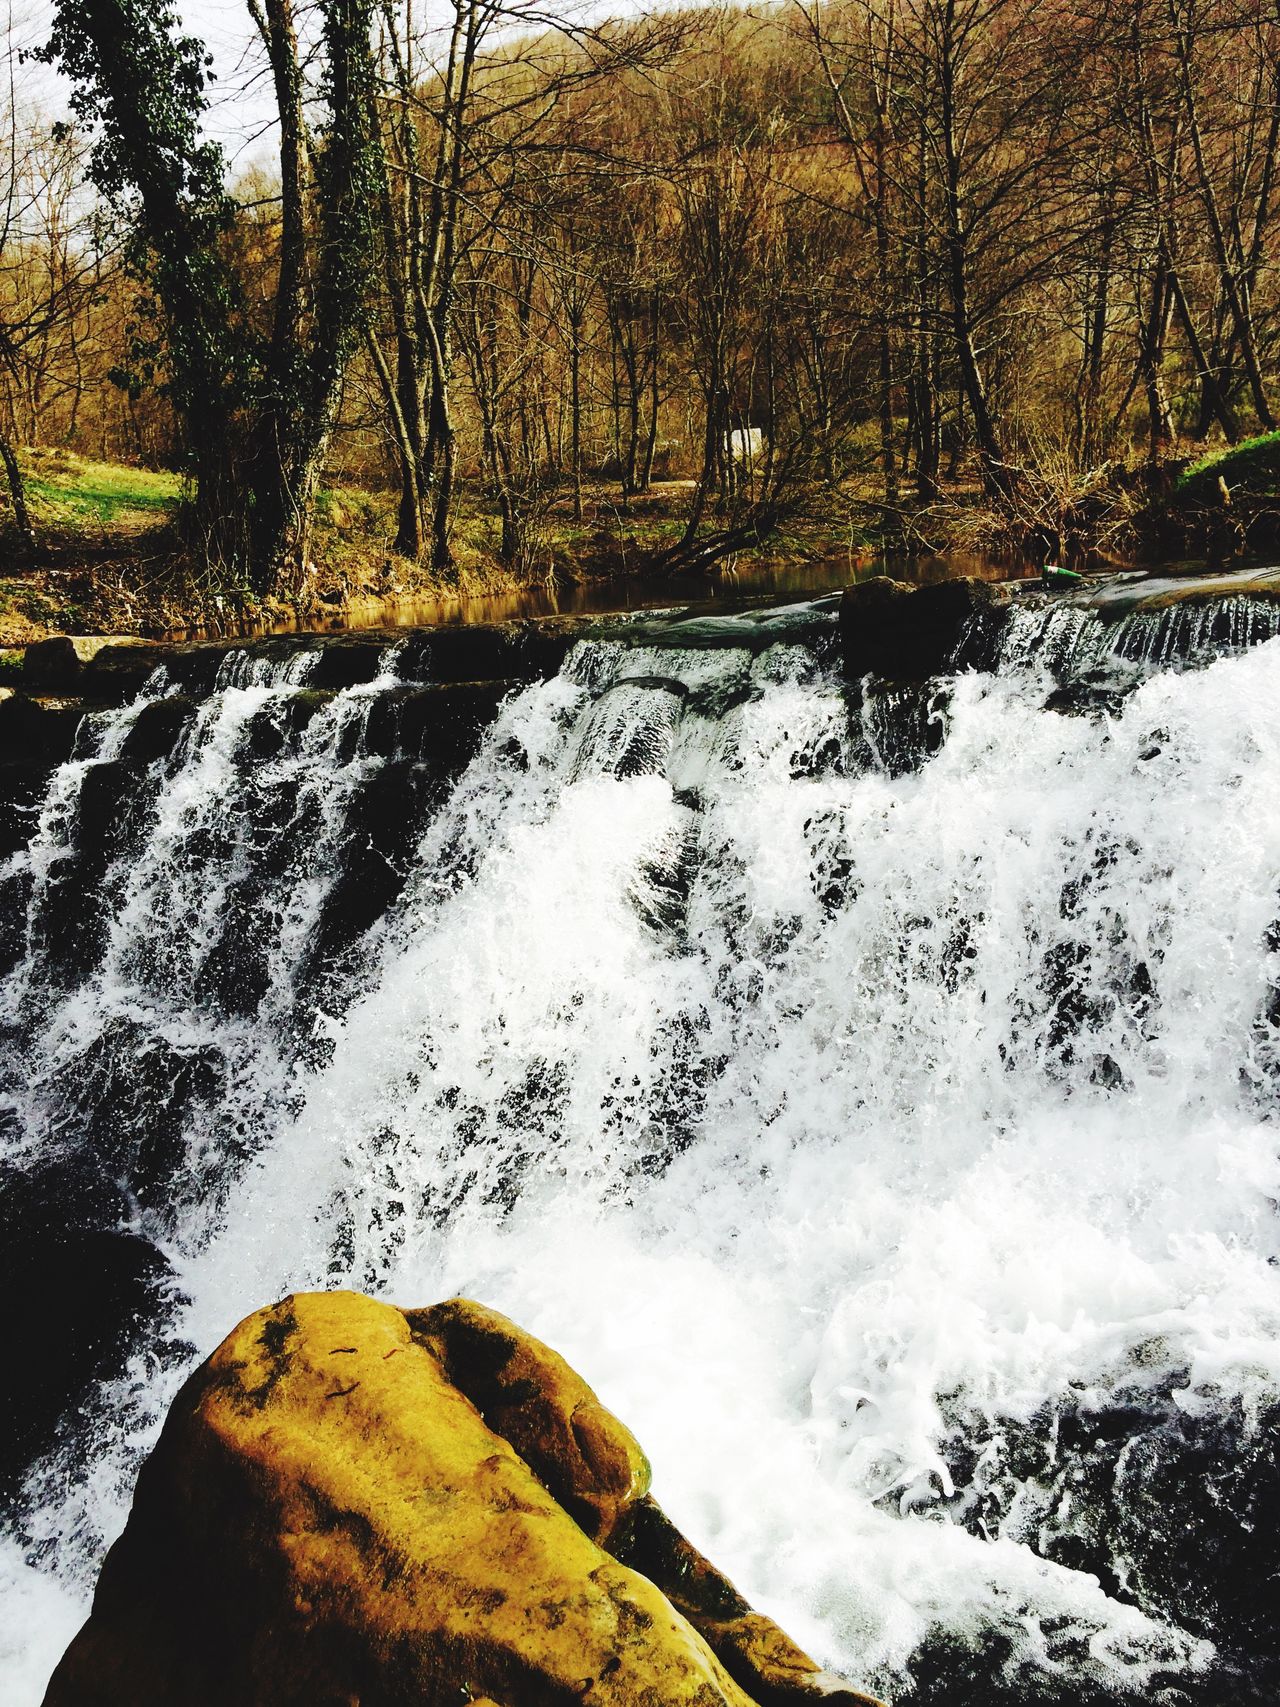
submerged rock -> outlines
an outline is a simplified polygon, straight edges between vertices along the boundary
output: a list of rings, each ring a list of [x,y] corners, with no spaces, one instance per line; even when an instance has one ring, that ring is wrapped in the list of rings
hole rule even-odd
[[[45,1707],[255,1707],[489,1701],[501,1707],[555,1707],[571,1701],[740,1707],[821,1697],[851,1707],[868,1699],[819,1670],[774,1624],[752,1611],[647,1498],[649,1467],[636,1441],[559,1356],[493,1312],[464,1300],[405,1312],[351,1293],[297,1295],[246,1319],[184,1386],[140,1478],[130,1521],[105,1562],[91,1615],[50,1681]]]

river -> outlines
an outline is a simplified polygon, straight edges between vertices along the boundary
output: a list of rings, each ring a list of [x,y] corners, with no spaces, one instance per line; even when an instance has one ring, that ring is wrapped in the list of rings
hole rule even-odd
[[[126,708],[98,714],[51,783],[30,839],[0,870],[8,974],[1,999],[8,1180],[49,1178],[44,1274],[61,1268],[95,1214],[164,1260],[139,1272],[125,1367],[83,1391],[34,1462],[4,1551],[3,1698],[30,1707],[85,1609],[102,1549],[123,1523],[132,1476],[184,1371],[249,1310],[300,1287],[352,1285],[410,1306],[463,1292],[502,1309],[569,1357],[650,1451],[658,1497],[693,1540],[823,1662],[903,1703],[1267,1702],[1274,1700],[1280,1185],[1275,1122],[1280,974],[1280,643],[1272,620],[1235,647],[1112,655],[1097,622],[1020,610],[995,670],[861,697],[842,679],[830,602],[682,624],[632,618],[570,646],[560,666],[503,684],[454,744],[440,648],[418,633],[390,637],[365,681],[321,689],[307,648],[282,661],[233,652],[202,687],[159,673]],[[162,751],[142,740],[162,700],[182,700]]]

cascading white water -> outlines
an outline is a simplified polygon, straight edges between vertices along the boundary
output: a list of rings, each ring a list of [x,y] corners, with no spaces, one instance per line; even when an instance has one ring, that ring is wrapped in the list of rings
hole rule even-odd
[[[391,677],[333,697],[278,757],[249,761],[244,731],[305,688],[227,680],[158,772],[141,853],[101,880],[111,911],[101,963],[76,987],[44,989],[36,947],[10,983],[10,1011],[39,1006],[41,1068],[18,1100],[24,1144],[49,1142],[59,1072],[122,1015],[180,1052],[215,1051],[218,1095],[190,1099],[173,1192],[138,1213],[170,1257],[187,1302],[169,1333],[204,1355],[246,1311],[299,1287],[350,1284],[413,1305],[461,1291],[501,1308],[564,1352],[652,1454],[657,1494],[693,1540],[827,1663],[890,1694],[960,1652],[991,1699],[1084,1699],[1195,1686],[1218,1662],[1203,1623],[1150,1586],[1136,1486],[1093,1438],[1146,1394],[1161,1452],[1230,1418],[1235,1456],[1253,1451],[1280,1396],[1280,1167],[1272,1122],[1280,865],[1280,643],[1140,682],[1114,716],[1059,716],[1034,649],[1010,647],[999,675],[961,674],[949,688],[945,742],[924,764],[884,763],[883,707],[852,711],[838,678],[801,645],[699,648],[594,641],[577,646],[560,675],[510,696],[448,800],[425,818],[405,888],[338,979],[297,980],[356,784],[378,761],[360,747],[361,718]],[[123,1521],[129,1473],[181,1371],[140,1360],[104,1402],[114,1418],[69,1487],[59,1458],[37,1473],[26,1551],[11,1543],[10,1700],[33,1701],[83,1605],[103,1542]],[[230,908],[270,944],[257,1000],[231,1015],[201,985]],[[85,759],[57,778],[32,861],[53,864]],[[273,861],[261,854],[287,768],[291,819],[316,827]]]
[[[1032,606],[1016,612],[1006,630],[1001,651],[1006,667],[1035,663],[1075,674],[1118,658],[1148,667],[1208,662],[1216,654],[1247,649],[1280,636],[1280,602],[1244,595],[1221,600],[1178,602],[1162,608],[1138,608],[1113,621],[1087,603],[1065,602],[1046,609]]]

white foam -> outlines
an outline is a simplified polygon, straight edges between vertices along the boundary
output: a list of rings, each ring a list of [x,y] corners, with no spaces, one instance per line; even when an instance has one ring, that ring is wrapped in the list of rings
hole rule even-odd
[[[968,1638],[1000,1629],[1027,1663],[1141,1686],[1155,1665],[1204,1663],[1205,1650],[1008,1537],[985,1541],[946,1520],[945,1437],[957,1414],[984,1426],[1028,1420],[1073,1388],[1100,1391],[1134,1377],[1177,1384],[1189,1409],[1239,1399],[1248,1413],[1280,1392],[1275,1135],[1255,1097],[1274,1063],[1260,1015],[1274,967],[1265,945],[1280,880],[1280,644],[1148,682],[1108,721],[1047,714],[1026,674],[958,679],[945,748],[919,772],[894,779],[805,759],[833,745],[855,769],[845,701],[798,653],[595,652],[513,702],[422,844],[418,869],[392,918],[369,941],[366,987],[344,1018],[326,1017],[333,1056],[295,1087],[299,1113],[280,1112],[217,1237],[178,1241],[191,1338],[205,1353],[243,1313],[295,1287],[348,1283],[412,1305],[462,1290],[498,1306],[558,1347],[633,1427],[654,1458],[656,1493],[712,1557],[832,1665],[890,1686],[931,1624]],[[755,695],[716,720],[653,689],[664,771],[620,778],[582,760],[592,688],[617,674],[678,676],[703,689],[731,670]],[[1092,1011],[1085,1036],[1056,1040],[1048,964],[1077,967],[1073,1002]],[[629,690],[610,711],[609,751],[627,738],[618,717],[646,717],[644,692]],[[1069,1662],[1049,1635],[1065,1622],[1081,1639]]]
[[[82,1585],[65,1586],[56,1575],[29,1564],[14,1541],[0,1534],[0,1601],[5,1615],[0,1620],[0,1671],[7,1707],[40,1707],[52,1669],[83,1621],[87,1607]]]

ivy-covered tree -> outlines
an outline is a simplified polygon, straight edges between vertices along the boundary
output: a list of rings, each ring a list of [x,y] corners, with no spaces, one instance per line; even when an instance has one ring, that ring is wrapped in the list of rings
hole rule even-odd
[[[201,133],[212,61],[197,38],[183,34],[169,0],[59,0],[45,58],[61,67],[73,84],[73,112],[95,135],[90,175],[127,225],[131,265],[157,304],[154,338],[135,338],[130,385],[159,370],[183,425],[195,490],[188,520],[191,547],[203,555],[222,584],[266,595],[296,590],[304,579],[313,500],[348,359],[363,323],[381,164],[374,119],[375,71],[371,46],[373,0],[319,0],[321,72],[314,96],[318,119],[309,131],[304,114],[304,78],[291,0],[250,5],[270,60],[279,116],[281,183],[281,242],[272,327],[264,334],[247,311],[228,242],[237,209],[226,191],[223,153]]]

